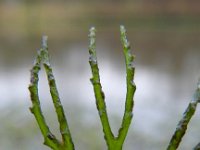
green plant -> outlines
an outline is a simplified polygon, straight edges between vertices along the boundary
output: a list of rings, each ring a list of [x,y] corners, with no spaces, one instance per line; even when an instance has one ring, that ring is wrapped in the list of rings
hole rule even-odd
[[[109,150],[121,150],[128,131],[132,118],[132,112],[134,103],[133,98],[134,92],[135,94],[136,87],[133,81],[134,73],[134,68],[132,65],[133,59],[134,61],[134,56],[131,55],[130,50],[130,45],[128,41],[127,41],[125,28],[122,25],[120,28],[121,35],[121,39],[123,46],[125,58],[126,66],[126,71],[127,77],[126,75],[127,90],[125,108],[122,124],[117,137],[114,136],[111,129],[108,118],[105,101],[104,99],[105,97],[101,87],[100,78],[97,60],[95,48],[95,29],[93,26],[90,30],[90,36],[89,34],[90,40],[89,51],[90,57],[89,61],[91,68],[93,76],[91,79],[91,81],[93,85],[96,101],[96,103],[103,129],[105,139]]]
[[[32,112],[36,119],[44,138],[44,144],[55,150],[73,150],[74,148],[74,144],[73,144],[71,136],[66,117],[65,116],[62,104],[61,103],[57,89],[56,84],[52,70],[52,69],[49,62],[49,57],[47,43],[47,36],[43,36],[42,43],[42,47],[38,52],[38,54],[33,67],[31,70],[31,82],[29,86],[30,93],[32,102],[32,106],[30,109],[31,113]],[[53,135],[48,126],[46,122],[41,109],[39,97],[38,92],[38,84],[39,78],[38,74],[41,68],[41,65],[43,65],[45,69],[47,76],[50,89],[51,96],[53,101],[54,107],[56,111],[57,116],[60,127],[60,132],[62,136],[62,142],[61,142]]]
[[[197,104],[200,103],[200,80],[197,85],[197,88],[194,94],[193,98],[186,109],[183,115],[183,116],[179,122],[175,131],[172,137],[168,146],[167,150],[176,150],[178,147],[187,129],[188,124],[190,121],[196,110]],[[194,150],[200,150],[200,143],[198,144],[194,147]]]
[[[44,144],[53,149],[54,150],[75,150],[71,135],[68,125],[66,117],[64,113],[63,107],[61,103],[57,89],[55,80],[52,69],[50,65],[48,50],[47,41],[47,37],[43,35],[42,42],[42,48],[38,52],[35,62],[31,70],[31,79],[29,87],[30,94],[31,96],[32,106],[30,109],[34,116],[38,124],[44,138]],[[100,78],[96,52],[96,31],[94,27],[90,28],[89,40],[90,38],[89,51],[89,62],[91,67],[92,75],[91,81],[93,86],[96,100],[96,104],[99,115],[103,129],[105,140],[107,144],[108,150],[122,150],[124,142],[130,126],[132,118],[132,114],[134,103],[133,98],[136,88],[133,80],[134,78],[135,69],[132,64],[133,64],[134,57],[130,51],[130,45],[126,37],[126,31],[124,26],[120,26],[121,39],[125,58],[126,70],[126,79],[127,89],[125,105],[125,109],[120,129],[119,128],[118,136],[115,137],[111,129],[107,113],[104,92],[103,94]],[[46,122],[41,109],[38,91],[39,72],[43,64],[47,76],[51,95],[54,106],[57,116],[60,127],[60,133],[62,137],[62,141],[59,141],[50,130]],[[187,125],[194,114],[198,103],[200,102],[200,82],[199,82],[192,101],[189,104],[173,135],[168,147],[167,150],[176,150],[178,147],[187,129]],[[194,147],[194,150],[200,150],[200,143]]]

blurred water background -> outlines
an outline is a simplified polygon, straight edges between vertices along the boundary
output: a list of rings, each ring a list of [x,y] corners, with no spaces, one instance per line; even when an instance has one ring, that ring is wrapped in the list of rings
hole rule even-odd
[[[17,1],[11,0],[0,0],[0,7],[0,121],[0,150],[7,150],[45,150],[49,149],[42,144],[43,140],[35,119],[28,109],[31,105],[28,89],[30,70],[40,44],[41,36],[45,34],[49,36],[49,49],[51,57],[51,61],[61,98],[77,150],[105,150],[106,148],[96,107],[92,86],[89,80],[91,74],[88,59],[88,30],[91,26],[95,26],[97,30],[97,52],[102,84],[106,97],[107,108],[114,133],[116,133],[120,125],[123,113],[126,89],[125,78],[125,65],[119,33],[119,27],[122,23],[127,28],[129,41],[132,47],[132,51],[136,56],[135,63],[136,71],[135,80],[137,87],[133,121],[123,150],[160,150],[166,148],[178,122],[191,98],[196,87],[196,83],[200,75],[200,0],[170,0],[166,1],[152,0],[115,0],[104,1],[91,0],[80,1],[48,0],[41,1],[21,0]],[[58,125],[49,93],[45,73],[41,70],[39,86],[42,108],[52,131],[59,137]],[[200,134],[200,110],[198,109],[189,126],[188,131],[179,149],[184,150],[190,149],[199,142]]]

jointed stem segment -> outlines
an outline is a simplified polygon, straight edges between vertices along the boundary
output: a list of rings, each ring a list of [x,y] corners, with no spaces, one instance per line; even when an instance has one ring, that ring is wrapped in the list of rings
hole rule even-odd
[[[108,118],[105,101],[104,99],[105,97],[103,92],[102,89],[100,81],[99,71],[97,61],[96,53],[95,49],[96,47],[95,43],[96,37],[95,38],[96,34],[95,33],[96,31],[94,27],[93,26],[90,30],[89,38],[90,38],[89,52],[90,56],[89,61],[91,68],[93,76],[91,79],[90,79],[93,85],[94,89],[94,91],[96,99],[96,104],[99,114],[103,128],[104,136],[106,140],[108,146],[109,146],[114,138],[114,136],[111,130]]]
[[[125,28],[122,25],[120,28],[121,35],[121,39],[123,46],[125,58],[126,66],[126,72],[127,76],[126,78],[127,88],[127,92],[125,106],[125,110],[121,127],[119,131],[118,137],[114,137],[113,133],[112,133],[108,118],[105,101],[105,97],[101,87],[99,71],[97,62],[96,49],[95,51],[96,46],[95,43],[96,37],[95,33],[96,31],[94,27],[91,28],[89,36],[90,40],[89,51],[90,56],[89,61],[91,67],[93,78],[92,76],[91,81],[93,85],[96,101],[97,108],[99,112],[100,119],[102,124],[104,134],[107,145],[109,150],[121,150],[128,131],[132,118],[133,102],[133,98],[136,88],[135,84],[133,83],[134,73],[134,68],[132,65],[134,58],[131,54],[130,51],[130,46],[127,40]]]
[[[196,90],[194,94],[193,100],[190,102],[186,110],[183,115],[182,119],[180,120],[178,124],[175,132],[171,139],[169,144],[167,150],[176,150],[178,147],[187,129],[187,126],[190,121],[196,110],[197,104],[200,103],[200,82],[199,82]],[[200,145],[199,144],[194,148],[195,150],[200,149]]]
[[[45,35],[42,40],[42,47],[39,51],[34,65],[32,69],[31,70],[31,84],[29,85],[30,95],[31,93],[32,106],[30,109],[37,121],[44,138],[44,144],[55,150],[74,150],[74,146],[69,129],[67,122],[62,105],[60,101],[59,95],[57,89],[55,80],[53,74],[52,69],[49,62],[49,57],[47,43],[47,38]],[[60,127],[60,132],[62,136],[62,142],[61,142],[51,133],[49,128],[42,113],[40,102],[38,94],[38,83],[39,79],[38,75],[41,68],[42,63],[44,67],[46,72],[49,84],[50,90],[50,91],[54,105],[59,123]]]

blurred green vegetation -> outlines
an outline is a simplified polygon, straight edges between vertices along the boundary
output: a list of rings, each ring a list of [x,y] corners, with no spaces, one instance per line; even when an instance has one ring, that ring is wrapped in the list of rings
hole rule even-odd
[[[40,35],[45,32],[46,33],[53,38],[62,37],[68,34],[68,38],[72,38],[72,36],[77,36],[88,29],[89,26],[94,25],[100,30],[107,31],[116,30],[119,24],[124,24],[131,30],[142,30],[169,31],[196,32],[200,32],[200,20],[199,16],[200,12],[199,9],[200,1],[167,1],[166,2],[160,1],[119,1],[119,3],[101,1],[72,2],[74,1],[52,2],[42,2],[38,1],[22,3],[17,2],[11,3],[2,2],[0,5],[0,17],[1,21],[0,26],[1,37],[8,36],[23,36],[27,37]]]

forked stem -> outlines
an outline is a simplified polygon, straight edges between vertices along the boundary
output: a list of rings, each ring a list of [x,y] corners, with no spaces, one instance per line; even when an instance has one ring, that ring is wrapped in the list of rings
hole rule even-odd
[[[126,96],[125,109],[121,127],[119,131],[118,135],[116,138],[113,134],[110,126],[106,108],[105,99],[105,98],[100,81],[99,69],[98,66],[96,52],[96,31],[94,27],[91,28],[89,36],[90,40],[89,49],[89,55],[90,53],[89,62],[91,67],[92,75],[91,81],[93,86],[96,100],[96,104],[103,129],[105,140],[107,144],[109,150],[121,150],[129,128],[130,124],[131,124],[133,107],[134,101],[133,103],[133,98],[136,88],[136,87],[133,81],[134,75],[134,70],[135,70],[132,64],[134,59],[130,52],[130,45],[126,37],[126,31],[124,27],[125,26],[120,26],[121,39],[124,51],[126,67],[126,74],[127,92]]]
[[[57,89],[56,84],[51,66],[50,66],[48,50],[47,41],[47,36],[43,36],[42,41],[42,47],[38,52],[38,54],[33,67],[31,70],[31,82],[29,86],[30,95],[31,95],[32,106],[30,109],[33,114],[35,117],[39,126],[44,138],[44,144],[48,146],[54,150],[74,150],[74,146],[69,129],[66,117],[65,116],[62,104],[61,103]],[[62,138],[62,142],[59,141],[51,132],[46,122],[41,109],[38,91],[39,72],[41,68],[41,65],[43,65],[45,69],[47,76],[48,80],[53,103],[55,108],[58,120],[60,127],[60,131]]]

